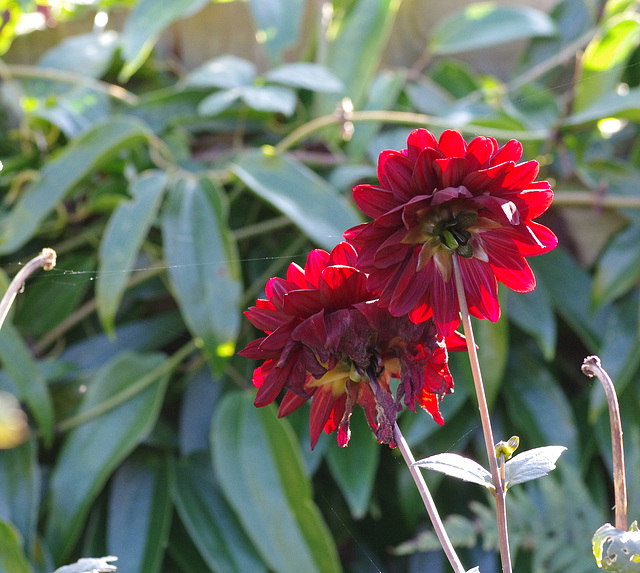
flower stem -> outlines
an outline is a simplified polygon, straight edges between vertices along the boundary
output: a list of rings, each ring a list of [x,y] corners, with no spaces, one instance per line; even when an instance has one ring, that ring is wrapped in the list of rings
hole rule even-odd
[[[413,465],[415,462],[413,455],[396,421],[394,428],[394,437],[397,445],[409,469],[420,494],[433,525],[437,536],[450,563],[455,573],[465,573],[465,569],[457,555],[447,534],[427,485],[419,469]]]
[[[0,329],[17,294],[21,289],[26,279],[37,269],[42,267],[46,270],[50,270],[54,268],[56,263],[56,253],[53,249],[45,248],[39,255],[32,259],[19,271],[11,282],[5,294],[0,302]]]
[[[459,303],[463,328],[466,341],[478,404],[487,454],[492,477],[492,481],[495,489],[493,493],[496,500],[496,507],[502,569],[503,573],[511,573],[512,569],[507,531],[505,490],[498,466],[495,448],[495,444],[483,382],[467,302],[457,252],[452,254],[456,290]]]
[[[607,373],[602,367],[599,356],[589,356],[583,361],[582,372],[589,377],[597,376],[605,391],[609,408],[611,431],[613,462],[613,471],[615,506],[615,527],[626,532],[628,528],[627,517],[627,501],[626,478],[622,427],[618,400],[613,382]]]

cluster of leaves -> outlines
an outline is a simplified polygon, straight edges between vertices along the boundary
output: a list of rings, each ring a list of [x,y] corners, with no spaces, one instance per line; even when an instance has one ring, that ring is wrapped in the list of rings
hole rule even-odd
[[[640,146],[637,139],[640,103],[640,25],[633,0],[561,0],[550,15],[509,5],[473,4],[435,25],[420,61],[406,69],[379,69],[400,4],[391,0],[335,0],[331,25],[303,50],[322,63],[285,63],[283,54],[304,37],[303,3],[297,0],[262,0],[248,3],[267,66],[259,72],[253,63],[221,53],[198,69],[182,73],[151,51],[168,26],[204,9],[209,0],[134,1],[121,32],[101,29],[64,39],[32,66],[3,63],[1,130],[0,266],[8,273],[45,246],[58,251],[58,267],[32,280],[0,334],[0,388],[16,394],[28,413],[33,433],[25,445],[0,453],[0,565],[10,572],[50,571],[81,556],[117,555],[118,571],[323,571],[416,570],[432,546],[408,545],[413,551],[390,551],[429,525],[407,471],[393,452],[377,444],[359,411],[353,416],[351,445],[342,451],[327,437],[310,453],[306,410],[279,421],[273,408],[253,408],[252,365],[234,352],[254,336],[241,313],[261,292],[266,281],[316,246],[331,248],[359,218],[348,196],[353,183],[373,179],[379,150],[404,147],[408,131],[417,126],[523,140],[526,158],[538,159],[557,193],[555,206],[543,222],[559,234],[561,247],[533,262],[538,289],[525,295],[502,291],[504,315],[497,324],[478,323],[476,336],[498,438],[518,433],[523,449],[559,444],[568,448],[558,465],[561,475],[509,493],[517,571],[597,570],[590,552],[591,535],[605,520],[610,501],[610,448],[604,396],[579,373],[583,356],[597,353],[619,388],[630,466],[640,472],[639,398],[632,382],[640,366],[638,347],[640,255]],[[440,429],[425,414],[404,414],[399,421],[417,457],[453,450],[482,461],[483,450],[466,357],[452,356],[456,392],[441,403],[446,424]],[[442,515],[456,514],[475,534],[464,536],[465,562],[478,565],[482,549],[496,548],[483,493],[445,477],[429,476]],[[522,60],[506,79],[482,74],[463,61],[464,53],[516,40],[527,43]],[[640,514],[640,490],[630,482],[630,516]],[[427,571],[446,570],[430,552]],[[122,2],[95,2],[93,7],[109,11]]]

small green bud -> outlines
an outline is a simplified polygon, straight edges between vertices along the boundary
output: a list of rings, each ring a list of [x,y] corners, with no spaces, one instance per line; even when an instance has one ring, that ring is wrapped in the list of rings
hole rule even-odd
[[[448,230],[444,230],[441,237],[443,242],[448,248],[452,250],[456,250],[459,246],[452,233],[452,232]]]
[[[460,245],[457,249],[458,254],[464,258],[465,258],[469,259],[473,257],[473,248],[472,246],[468,244],[463,244],[465,245]]]
[[[519,446],[519,436],[512,436],[507,442],[501,441],[495,446],[496,456],[499,460],[503,455],[506,460],[510,459]]]

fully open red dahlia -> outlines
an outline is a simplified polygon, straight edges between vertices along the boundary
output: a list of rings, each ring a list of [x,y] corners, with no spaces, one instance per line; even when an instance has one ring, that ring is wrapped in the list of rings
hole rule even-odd
[[[501,282],[514,291],[527,292],[535,289],[535,277],[524,257],[546,253],[557,245],[557,238],[549,229],[533,221],[550,207],[553,193],[546,181],[534,181],[540,168],[535,160],[517,164],[522,154],[522,145],[514,139],[499,149],[496,139],[478,136],[468,144],[458,132],[450,130],[444,132],[438,141],[427,129],[416,129],[408,136],[407,149],[400,151],[387,150],[381,153],[378,166],[379,185],[360,185],[355,187],[353,196],[360,209],[374,220],[348,230],[344,237],[359,249],[357,267],[368,274],[367,288],[380,294],[380,302],[395,316],[408,315],[415,323],[433,317],[441,334],[448,335],[459,325],[459,307],[454,284],[452,255],[458,253],[469,311],[474,316],[496,321],[500,315],[496,282]]]
[[[314,250],[309,255],[304,269],[293,263],[289,266],[286,279],[272,277],[266,285],[267,300],[261,299],[245,313],[254,326],[268,334],[250,343],[240,354],[246,357],[266,361],[254,371],[253,382],[258,389],[255,406],[264,406],[274,401],[282,390],[287,389],[279,408],[279,416],[285,416],[311,398],[310,432],[312,448],[316,444],[323,427],[328,434],[338,428],[338,443],[345,447],[349,439],[349,418],[356,403],[364,409],[368,421],[380,442],[394,445],[393,428],[398,410],[405,404],[414,411],[416,401],[431,414],[438,423],[443,424],[438,408],[438,399],[453,390],[453,381],[448,369],[447,348],[431,320],[416,324],[405,317],[395,317],[377,303],[376,295],[366,289],[366,276],[355,268],[357,253],[351,245],[341,242],[330,254],[322,250]],[[463,340],[455,335],[446,340],[456,351],[464,347]],[[390,387],[391,377],[401,379],[394,398]]]

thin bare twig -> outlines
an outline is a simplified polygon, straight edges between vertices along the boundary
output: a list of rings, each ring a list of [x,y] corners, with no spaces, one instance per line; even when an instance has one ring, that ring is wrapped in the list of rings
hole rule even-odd
[[[607,372],[602,368],[600,358],[596,355],[585,358],[581,369],[584,374],[590,377],[597,377],[604,388],[609,409],[611,432],[613,463],[614,495],[615,499],[615,528],[626,531],[628,527],[627,516],[627,499],[625,466],[623,442],[623,434],[618,400],[614,385]]]

